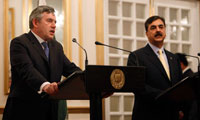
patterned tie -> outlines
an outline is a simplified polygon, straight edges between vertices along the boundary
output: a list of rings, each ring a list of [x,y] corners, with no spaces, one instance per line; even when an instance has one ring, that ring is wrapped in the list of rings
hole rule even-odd
[[[158,52],[159,54],[159,58],[166,72],[169,79],[170,79],[170,76],[169,69],[164,58],[164,56],[161,49],[160,48]]]
[[[42,42],[41,44],[43,45],[45,54],[46,54],[48,60],[49,58],[49,48],[47,42]]]

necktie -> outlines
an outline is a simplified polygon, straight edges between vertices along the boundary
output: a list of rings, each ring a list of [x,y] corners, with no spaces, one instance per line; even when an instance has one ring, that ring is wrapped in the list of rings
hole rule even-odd
[[[43,45],[45,54],[46,54],[48,60],[49,58],[49,50],[47,42],[42,42],[41,44]]]
[[[170,76],[169,69],[164,58],[164,56],[161,49],[160,48],[158,52],[159,54],[159,58],[166,72],[169,79],[170,79]]]

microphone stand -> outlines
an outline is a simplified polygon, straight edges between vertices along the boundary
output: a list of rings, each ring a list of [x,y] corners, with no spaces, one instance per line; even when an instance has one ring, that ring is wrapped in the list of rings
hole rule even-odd
[[[100,43],[101,42],[96,41],[95,44],[97,45],[101,45],[105,46],[116,49],[120,50],[131,53],[132,52],[124,49],[123,49],[112,46]]]
[[[78,44],[79,47],[84,50],[85,54],[85,70],[87,65],[88,65],[88,62],[87,51],[79,44],[75,38],[74,39],[73,37],[72,42],[76,42],[74,43]]]
[[[199,57],[198,60],[198,74],[200,77],[200,66]],[[196,54],[199,56],[200,56],[200,53]]]
[[[132,52],[128,50],[119,48],[117,47],[112,46],[101,43],[97,41],[95,43],[96,45],[100,45],[112,48],[124,51],[129,53],[133,53],[135,56],[135,60],[136,66],[140,66],[139,63],[138,58],[135,52]]]
[[[91,93],[93,92],[89,93],[90,101],[90,120],[102,120],[102,101],[101,92],[93,93]],[[85,49],[77,42],[75,38],[73,38],[72,41],[78,44],[78,46],[82,48],[85,52],[86,57],[85,62],[85,70],[86,72],[86,67],[88,64],[87,53]],[[86,78],[85,79],[86,81]]]

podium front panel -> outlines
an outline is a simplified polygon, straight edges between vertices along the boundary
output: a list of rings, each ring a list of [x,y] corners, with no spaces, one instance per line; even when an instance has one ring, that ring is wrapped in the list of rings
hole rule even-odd
[[[191,101],[197,98],[199,94],[197,92],[198,87],[199,89],[198,85],[199,86],[198,82],[199,80],[199,76],[198,74],[194,74],[194,76],[189,77],[189,76],[183,79],[171,87],[167,89],[160,94],[156,97],[156,100],[163,100],[168,99],[173,101],[180,102]]]
[[[86,84],[86,91],[89,92],[130,92],[139,91],[144,89],[145,73],[145,67],[124,66],[109,66],[93,65],[90,65],[86,66],[85,76]],[[117,70],[117,71],[121,71],[123,73],[117,73],[113,75],[113,72]],[[114,80],[113,80],[111,79],[114,78],[118,78]],[[119,85],[116,84],[120,83],[119,84]],[[121,85],[122,83],[123,85],[123,86]]]

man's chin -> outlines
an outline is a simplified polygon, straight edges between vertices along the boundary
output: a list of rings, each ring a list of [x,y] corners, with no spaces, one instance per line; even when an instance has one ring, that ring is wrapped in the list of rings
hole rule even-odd
[[[55,38],[55,36],[54,35],[50,35],[49,38],[51,40]]]
[[[50,37],[46,39],[46,41],[50,41],[54,39],[54,37]]]
[[[165,40],[162,38],[155,38],[154,40],[158,42],[163,42]]]

